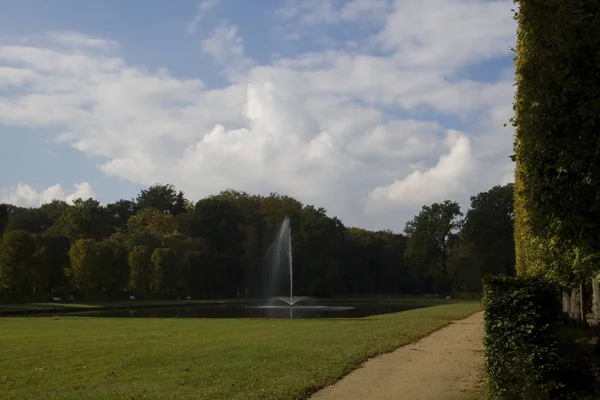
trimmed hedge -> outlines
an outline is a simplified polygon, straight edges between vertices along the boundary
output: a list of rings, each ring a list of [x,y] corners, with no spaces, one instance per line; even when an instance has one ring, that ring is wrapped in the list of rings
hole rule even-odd
[[[557,379],[559,356],[559,342],[555,326],[559,318],[558,291],[555,286],[543,280],[532,278],[489,277],[484,280],[484,293],[483,304],[485,312],[485,366],[487,378],[488,399],[546,399],[558,389]]]
[[[516,166],[515,209],[515,234],[518,274],[543,275],[559,282],[565,286],[582,283],[598,272],[600,253],[600,165],[597,161],[600,156],[600,38],[600,9],[598,0],[515,0],[517,7],[515,18],[518,23],[515,65],[517,88],[514,105],[515,115],[512,122],[516,129],[514,146]]]

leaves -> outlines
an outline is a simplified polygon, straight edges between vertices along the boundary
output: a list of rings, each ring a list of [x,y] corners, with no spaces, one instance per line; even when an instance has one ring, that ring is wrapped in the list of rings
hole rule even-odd
[[[600,230],[598,225],[590,226],[590,222],[600,220],[598,201],[600,197],[600,136],[597,131],[600,124],[600,103],[597,98],[600,91],[600,65],[597,61],[600,48],[600,37],[597,32],[600,21],[600,11],[595,0],[570,1],[564,0],[550,0],[542,2],[521,1],[515,1],[519,6],[519,11],[515,18],[519,24],[516,61],[517,91],[514,105],[516,133],[514,146],[516,159],[515,230],[517,269],[519,273],[529,275],[543,275],[569,286],[589,278],[600,266],[590,262],[600,254]]]
[[[430,206],[424,206],[417,216],[406,224],[405,232],[408,237],[406,256],[407,262],[412,269],[416,269],[422,274],[435,277],[438,287],[429,289],[446,289],[448,285],[448,271],[447,266],[449,249],[455,238],[455,234],[463,222],[459,218],[462,214],[458,203],[447,200],[443,203],[435,203]]]
[[[485,279],[485,292],[483,303],[485,314],[485,365],[490,399],[523,398],[521,399],[547,398],[550,392],[557,388],[555,381],[558,368],[558,339],[556,331],[556,323],[558,319],[558,289],[544,280],[494,277]]]

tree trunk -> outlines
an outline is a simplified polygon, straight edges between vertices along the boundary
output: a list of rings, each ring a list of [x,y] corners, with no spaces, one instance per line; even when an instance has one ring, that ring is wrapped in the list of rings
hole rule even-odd
[[[582,322],[582,314],[583,310],[582,303],[582,297],[581,286],[575,288],[563,288],[563,294],[562,305],[563,311],[566,315],[567,319],[572,323],[581,324]]]
[[[600,284],[596,278],[592,278],[592,289],[593,293],[592,308],[594,322],[593,323],[596,327],[600,322]]]

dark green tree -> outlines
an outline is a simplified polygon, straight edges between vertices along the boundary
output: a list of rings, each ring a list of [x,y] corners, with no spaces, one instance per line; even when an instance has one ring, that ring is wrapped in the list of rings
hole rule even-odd
[[[129,275],[128,252],[125,244],[112,238],[110,238],[96,244],[98,248],[99,262],[101,266],[99,271],[100,287],[109,292],[118,292],[126,289],[129,283]]]
[[[65,237],[42,234],[36,236],[37,248],[34,257],[38,272],[36,279],[36,285],[39,289],[48,291],[52,288],[62,287],[66,286],[65,271],[69,266],[69,252],[71,244],[69,239]]]
[[[126,227],[129,219],[133,217],[138,209],[138,207],[134,201],[126,200],[119,200],[119,201],[106,205],[107,214],[111,221],[111,224],[114,230]]]
[[[128,256],[128,261],[130,272],[130,289],[141,291],[149,291],[151,286],[152,266],[151,259],[152,255],[152,251],[146,246],[138,245],[133,247]]]
[[[449,289],[448,260],[448,253],[452,244],[456,239],[456,232],[460,227],[462,214],[458,203],[447,200],[443,203],[435,203],[430,206],[424,206],[418,215],[406,224],[405,232],[408,237],[406,253],[407,261],[411,268],[415,268],[426,278],[431,289],[441,289],[445,290]],[[434,280],[437,280],[436,288],[432,287]]]
[[[471,208],[467,213],[461,233],[462,240],[472,243],[474,252],[472,256],[481,260],[482,269],[482,275],[495,274],[504,274],[513,275],[515,262],[514,245],[514,218],[513,183],[503,186],[496,186],[486,192],[479,193],[477,196],[471,197]]]
[[[101,270],[102,268],[99,242],[92,239],[78,239],[73,243],[69,252],[70,266],[66,273],[72,284],[75,288],[84,291],[96,291],[101,289]]]
[[[8,223],[9,214],[8,211],[8,206],[5,204],[0,204],[0,240],[2,236]]]
[[[181,191],[177,192],[174,186],[170,184],[165,185],[161,184],[155,184],[149,188],[141,191],[136,200],[138,209],[151,208],[175,216],[185,213],[187,210],[186,206],[187,202],[184,195]]]
[[[25,230],[33,234],[43,233],[53,225],[52,219],[45,213],[38,208],[27,208],[12,206],[8,206],[8,221],[5,228],[5,231]]]
[[[202,237],[207,241],[213,253],[237,257],[242,257],[242,245],[244,238],[244,233],[243,229],[245,221],[244,214],[233,202],[215,197],[210,197],[201,200],[197,203],[193,212],[187,222],[187,233],[194,237]]]
[[[0,244],[0,287],[14,291],[23,292],[31,292],[35,287],[38,273],[34,255],[36,248],[36,242],[34,236],[27,231],[19,230],[5,233]]]
[[[78,199],[74,201],[72,206],[65,210],[56,223],[48,233],[56,235],[68,237],[71,241],[87,238],[99,240],[110,236],[112,230],[106,209],[100,205],[98,201],[90,198],[86,200]]]
[[[39,210],[48,217],[53,224],[55,224],[65,212],[69,209],[70,205],[67,202],[59,200],[53,200],[52,202],[44,204],[40,206]]]
[[[166,248],[156,248],[151,256],[152,272],[152,287],[154,290],[167,291],[176,289],[179,281],[180,265],[177,255],[172,249]]]

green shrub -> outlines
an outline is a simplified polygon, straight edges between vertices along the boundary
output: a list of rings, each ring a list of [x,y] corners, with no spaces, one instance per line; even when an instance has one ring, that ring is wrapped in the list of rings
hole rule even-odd
[[[557,288],[548,282],[533,278],[489,277],[484,280],[484,293],[483,304],[485,312],[485,357],[488,392],[489,399],[548,399],[560,385],[556,382],[559,358],[559,343],[556,329],[559,313]]]

